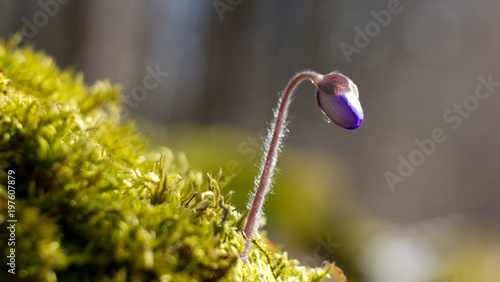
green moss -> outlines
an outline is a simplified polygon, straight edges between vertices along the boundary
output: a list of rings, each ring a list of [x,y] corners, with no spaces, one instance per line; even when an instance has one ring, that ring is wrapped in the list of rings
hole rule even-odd
[[[331,268],[312,268],[301,266],[269,243],[264,233],[255,239],[247,263],[243,265],[239,257],[244,245],[242,229],[245,218],[229,202],[232,192],[223,190],[228,179],[221,174],[213,176],[188,168],[185,158],[166,149],[152,153],[146,153],[147,141],[137,133],[132,123],[123,124],[120,118],[120,89],[106,81],[90,86],[84,85],[82,76],[70,70],[60,71],[52,58],[29,47],[18,47],[16,39],[0,43],[0,230],[7,233],[8,219],[15,219],[15,246],[9,246],[5,237],[0,238],[1,258],[1,277],[31,281],[319,281],[327,275]],[[6,260],[11,248],[15,248],[15,276],[9,273]],[[9,198],[8,177],[10,171],[15,179],[15,198]],[[9,213],[8,207],[14,201],[15,213]]]

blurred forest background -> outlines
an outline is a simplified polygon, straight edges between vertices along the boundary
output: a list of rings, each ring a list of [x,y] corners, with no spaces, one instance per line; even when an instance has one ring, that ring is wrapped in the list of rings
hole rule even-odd
[[[500,103],[500,33],[499,2],[494,0],[376,1],[268,1],[262,0],[104,1],[50,0],[30,1],[0,0],[0,37],[10,37],[16,31],[22,32],[26,42],[56,58],[59,65],[82,71],[88,84],[105,78],[123,86],[124,117],[138,120],[140,130],[151,139],[151,147],[166,146],[177,152],[184,151],[192,167],[215,174],[220,168],[233,177],[227,188],[235,191],[233,204],[242,212],[259,163],[261,139],[278,99],[278,94],[296,72],[309,69],[325,74],[337,69],[348,76],[358,85],[366,119],[356,131],[348,131],[324,122],[315,104],[314,87],[305,83],[298,88],[290,111],[292,123],[278,166],[275,191],[266,204],[267,218],[266,230],[276,244],[282,244],[291,257],[311,265],[319,265],[325,260],[336,261],[351,281],[409,282],[436,281],[498,281],[500,260],[500,174],[500,124],[497,120]],[[446,135],[445,141],[427,146],[427,152],[416,144],[432,140],[437,127]]]

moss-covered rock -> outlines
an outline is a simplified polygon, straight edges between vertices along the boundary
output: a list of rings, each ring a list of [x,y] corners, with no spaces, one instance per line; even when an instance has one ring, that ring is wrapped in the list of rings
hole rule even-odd
[[[243,264],[239,258],[244,242],[242,231],[245,217],[234,209],[229,202],[232,192],[222,189],[227,180],[221,173],[212,177],[188,168],[187,163],[167,149],[152,153],[146,153],[147,141],[136,132],[133,124],[120,121],[120,89],[103,80],[91,86],[84,85],[83,76],[70,70],[60,71],[52,58],[29,47],[18,47],[16,39],[0,43],[0,217],[1,281],[21,280],[26,281],[321,281],[332,268],[312,268],[300,266],[297,261],[290,260],[267,240],[264,232],[255,239],[247,263]]]

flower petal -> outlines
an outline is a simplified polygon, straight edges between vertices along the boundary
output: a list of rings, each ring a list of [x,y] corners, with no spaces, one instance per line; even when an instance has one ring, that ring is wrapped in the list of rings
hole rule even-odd
[[[316,94],[317,98],[317,104],[322,112],[324,117],[327,122],[332,122],[341,127],[352,130],[358,128],[362,123],[364,116],[361,105],[354,91],[351,91],[344,94],[336,95],[329,95],[318,89]]]

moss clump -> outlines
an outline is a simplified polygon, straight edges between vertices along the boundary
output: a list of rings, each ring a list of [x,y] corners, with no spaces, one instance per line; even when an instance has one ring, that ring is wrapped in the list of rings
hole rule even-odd
[[[213,176],[189,169],[183,157],[177,159],[169,149],[154,153],[146,153],[146,140],[137,134],[132,123],[122,124],[120,120],[119,89],[104,81],[89,87],[83,83],[83,77],[69,70],[59,71],[53,59],[28,47],[17,47],[17,40],[0,43],[0,233],[8,233],[9,220],[15,220],[15,245],[11,245],[5,236],[0,238],[1,258],[0,280],[51,281],[319,281],[327,276],[331,268],[312,268],[300,266],[270,244],[263,233],[255,239],[247,264],[242,264],[239,255],[243,248],[242,228],[245,218],[229,204],[231,192],[222,192],[227,179],[220,174]],[[10,268],[6,259],[15,248],[15,275],[8,272]]]

